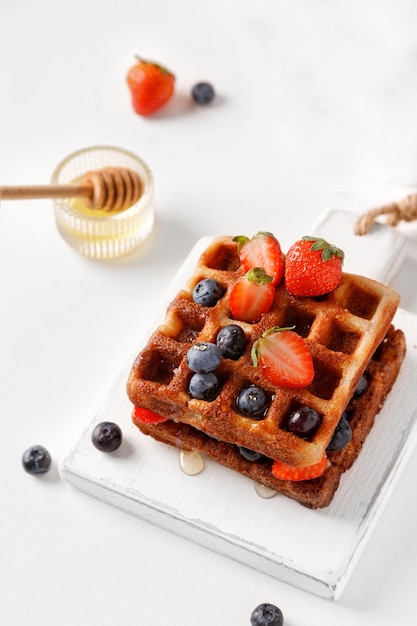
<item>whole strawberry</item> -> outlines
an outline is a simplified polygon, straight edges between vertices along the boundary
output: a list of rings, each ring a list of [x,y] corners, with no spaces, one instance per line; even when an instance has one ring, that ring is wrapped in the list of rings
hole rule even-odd
[[[137,62],[128,70],[126,80],[131,93],[132,104],[136,113],[143,116],[147,116],[152,114],[166,104],[171,98],[174,92],[175,78],[171,72],[161,65],[152,61],[138,58]]]
[[[339,284],[341,280],[344,254],[340,249],[321,238],[306,236],[292,245],[286,256],[285,271],[285,284],[288,291],[296,296],[314,297],[324,295],[334,290]]]

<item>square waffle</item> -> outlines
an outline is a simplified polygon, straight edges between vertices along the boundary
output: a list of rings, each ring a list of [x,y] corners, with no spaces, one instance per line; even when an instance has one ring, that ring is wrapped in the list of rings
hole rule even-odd
[[[183,290],[179,292],[168,307],[164,323],[155,330],[132,366],[127,386],[128,395],[132,403],[172,420],[189,426],[218,441],[248,448],[269,458],[295,466],[313,465],[323,458],[341,416],[351,399],[358,382],[375,352],[387,333],[399,302],[399,295],[390,288],[365,277],[344,273],[339,286],[325,297],[313,298],[295,297],[288,293],[283,283],[276,287],[273,305],[257,324],[249,324],[232,319],[229,307],[229,294],[236,280],[243,274],[236,244],[231,237],[220,237],[213,240],[200,257],[194,273]],[[253,366],[251,358],[251,346],[265,331],[274,326],[295,326],[295,331],[305,339],[313,359],[315,374],[313,382],[304,389],[279,389],[264,377],[261,369]],[[192,373],[186,364],[186,355],[191,345],[198,341],[214,342],[219,329],[231,323],[240,324],[248,340],[245,351],[237,361],[223,358],[216,372],[221,388],[216,398],[210,402],[191,398],[187,390]],[[264,420],[255,420],[236,413],[234,401],[241,389],[252,384],[261,387],[270,397],[270,405]],[[292,410],[307,404],[321,416],[321,424],[309,441],[286,431],[286,423]],[[214,307],[205,307],[193,301],[192,294],[195,285],[204,278],[214,278],[224,287],[225,293]]]
[[[240,453],[236,445],[219,441],[186,424],[178,423],[171,420],[158,424],[144,424],[133,417],[133,421],[143,434],[152,436],[156,440],[180,449],[197,451],[217,462],[246,476],[263,485],[297,501],[304,506],[315,509],[325,507],[329,505],[338,487],[342,474],[351,467],[358,455],[368,434],[374,423],[375,417],[380,410],[397,377],[406,350],[404,334],[401,330],[396,330],[391,326],[385,338],[372,357],[366,369],[366,375],[369,382],[368,388],[361,396],[352,398],[347,407],[348,418],[352,431],[352,439],[342,450],[327,452],[328,466],[323,475],[312,480],[295,482],[286,480],[280,480],[274,477],[271,470],[272,461],[266,458],[256,461],[248,461]]]

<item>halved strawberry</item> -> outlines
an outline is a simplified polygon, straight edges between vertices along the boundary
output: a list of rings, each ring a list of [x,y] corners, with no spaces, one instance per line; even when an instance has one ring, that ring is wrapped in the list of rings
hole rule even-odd
[[[289,465],[279,461],[274,461],[272,467],[272,473],[276,478],[280,480],[301,481],[314,479],[322,475],[326,469],[327,465],[327,458],[325,455],[319,462],[309,466],[303,466],[297,467]]]
[[[292,330],[293,327],[289,328],[272,327],[265,332],[254,344],[252,348],[252,361],[255,366],[260,366],[266,378],[278,386],[289,388],[301,388],[310,384],[314,377],[314,370],[313,361],[307,345],[303,338]]]
[[[267,275],[272,276],[274,285],[278,284],[282,279],[284,271],[284,259],[280,245],[278,241],[272,233],[266,232],[258,232],[255,236],[250,239],[245,236],[237,236],[232,240],[238,243],[238,250],[241,264],[245,272],[253,268],[258,267],[263,268]]]
[[[142,407],[135,406],[133,411],[133,415],[136,420],[146,424],[152,424],[161,423],[166,421],[169,419],[162,416],[152,412]]]
[[[251,269],[243,276],[238,279],[234,285],[230,294],[229,304],[232,315],[234,319],[250,323],[254,323],[258,322],[263,314],[269,311],[274,298],[275,288],[271,278],[262,268],[257,267]]]

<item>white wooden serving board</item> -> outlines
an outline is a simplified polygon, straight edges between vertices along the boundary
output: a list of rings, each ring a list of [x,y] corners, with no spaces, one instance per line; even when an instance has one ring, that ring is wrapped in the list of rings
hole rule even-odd
[[[131,405],[126,396],[125,389],[128,373],[134,358],[151,330],[144,332],[142,340],[127,357],[126,364],[95,409],[86,415],[86,427],[61,463],[60,471],[63,478],[84,492],[258,570],[308,591],[335,600],[343,590],[416,443],[417,435],[417,387],[409,383],[417,378],[417,315],[400,308],[394,323],[403,329],[407,338],[408,352],[393,392],[387,400],[353,468],[344,475],[334,500],[327,509],[312,511],[280,495],[267,500],[258,497],[252,481],[205,459],[204,472],[191,478],[180,471],[178,451],[141,434],[131,423]],[[371,234],[367,239],[366,256],[359,250],[366,242],[355,240],[352,229],[355,215],[332,211],[320,218],[315,231],[343,248],[346,254],[345,271],[356,271],[383,280],[391,273],[392,263],[404,248],[404,236],[388,227],[377,226],[373,250],[384,249],[387,241],[391,242],[394,258],[382,260],[368,253]],[[111,454],[102,454],[91,445],[91,433],[95,424],[105,420],[116,421],[123,430],[124,440],[119,450]],[[198,257],[211,238],[203,238],[192,250],[167,292],[152,326],[162,321],[166,306],[192,273]],[[351,249],[355,250],[354,259],[350,254]]]

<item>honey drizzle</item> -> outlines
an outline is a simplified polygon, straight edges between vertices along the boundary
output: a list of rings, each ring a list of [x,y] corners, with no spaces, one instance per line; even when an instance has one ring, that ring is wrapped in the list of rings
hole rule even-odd
[[[203,470],[205,466],[203,458],[199,452],[195,451],[180,450],[179,457],[179,465],[182,472],[189,476],[194,476],[200,474]],[[254,487],[258,496],[264,499],[269,499],[277,495],[276,491],[260,483],[254,481]]]
[[[263,498],[264,499],[269,499],[277,495],[276,491],[260,483],[256,482],[254,482],[254,486],[255,490],[259,497]]]
[[[197,475],[203,471],[204,467],[204,461],[201,455],[197,451],[193,451],[181,450],[179,457],[179,463],[181,471],[185,474],[191,476]]]

